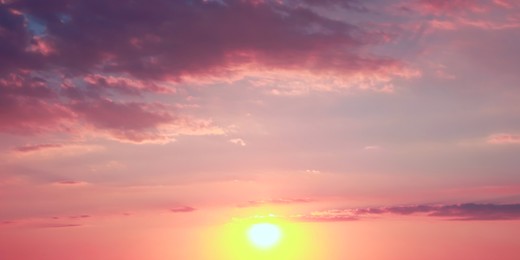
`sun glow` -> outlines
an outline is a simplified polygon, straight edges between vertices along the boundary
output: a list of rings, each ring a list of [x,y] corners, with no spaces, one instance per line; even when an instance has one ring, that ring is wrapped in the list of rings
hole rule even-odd
[[[311,231],[301,223],[297,222],[291,222],[272,215],[255,215],[255,217],[243,218],[236,218],[222,227],[219,237],[213,240],[219,242],[215,244],[216,248],[213,252],[221,252],[218,259],[235,260],[257,260],[276,259],[291,260],[314,259],[307,257],[317,252],[317,249],[311,249],[308,239]]]
[[[248,231],[248,237],[251,243],[255,246],[262,249],[267,249],[277,245],[280,240],[282,236],[282,233],[279,227],[276,225],[268,223],[258,223],[260,224],[255,224],[250,227]]]

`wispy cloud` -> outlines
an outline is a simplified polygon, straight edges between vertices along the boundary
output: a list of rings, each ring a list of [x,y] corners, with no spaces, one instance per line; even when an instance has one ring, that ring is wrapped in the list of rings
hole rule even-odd
[[[16,147],[12,150],[23,153],[32,152],[43,150],[51,148],[57,148],[62,147],[62,144],[38,144],[36,145],[29,145]]]
[[[380,207],[360,208],[338,209],[334,209],[311,212],[311,213],[292,216],[291,219],[302,221],[314,221],[318,222],[327,221],[347,221],[360,220],[366,218],[388,215],[413,216],[418,216],[436,218],[447,220],[507,220],[520,219],[520,204],[487,204],[466,203],[462,204],[440,205],[418,205],[402,206]]]
[[[268,205],[272,204],[277,205],[287,205],[305,203],[309,203],[314,202],[314,200],[307,198],[276,198],[278,199],[259,200],[249,201],[245,203],[237,205],[239,206],[237,207],[255,207],[264,205]]]
[[[83,181],[71,180],[61,180],[63,181],[58,181],[53,183],[53,185],[66,187],[70,187],[85,186],[89,184],[89,183]]]
[[[246,146],[246,142],[243,139],[239,138],[234,138],[236,139],[231,139],[228,141],[234,144],[242,146]]]
[[[182,206],[180,207],[171,208],[170,211],[174,213],[185,213],[192,212],[198,209],[195,208],[190,206]]]
[[[520,144],[520,135],[515,134],[503,133],[498,133],[500,134],[495,134],[491,135],[487,138],[487,142],[491,144]]]

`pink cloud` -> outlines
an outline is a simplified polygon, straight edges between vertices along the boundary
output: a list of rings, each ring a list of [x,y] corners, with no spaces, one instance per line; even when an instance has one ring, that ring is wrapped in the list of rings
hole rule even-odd
[[[495,134],[491,135],[487,138],[487,142],[491,144],[520,144],[520,135],[504,133],[499,133],[501,134]]]
[[[221,1],[167,2],[154,0],[150,3],[138,2],[113,4],[105,1],[81,1],[57,0],[45,5],[24,0],[5,3],[1,8],[8,10],[9,26],[0,35],[3,44],[0,48],[0,100],[3,105],[0,109],[0,132],[18,134],[66,133],[72,136],[101,136],[117,141],[135,143],[168,143],[179,135],[222,134],[226,131],[210,123],[210,120],[193,118],[172,109],[174,105],[146,102],[144,95],[174,95],[179,82],[192,80],[213,82],[217,80],[244,81],[252,85],[265,87],[267,93],[278,95],[299,95],[315,91],[341,91],[352,89],[389,93],[394,91],[393,80],[419,77],[420,73],[401,60],[371,53],[371,47],[388,42],[390,35],[382,30],[375,30],[351,23],[328,18],[314,11],[313,7],[336,5],[356,11],[365,12],[360,1],[247,1],[229,0]],[[30,30],[26,25],[26,17],[34,17],[34,22],[45,28],[45,35]],[[139,19],[127,19],[138,13]],[[246,142],[236,140],[240,146]],[[93,15],[101,17],[92,21]]]
[[[116,76],[106,76],[98,74],[93,75],[86,75],[83,79],[90,87],[97,88],[97,91],[102,91],[103,88],[107,88],[112,89],[120,93],[126,94],[139,95],[143,92],[171,93],[175,92],[173,88],[162,87],[153,82],[134,79],[130,77]]]
[[[93,215],[83,214],[78,215],[61,216],[47,217],[38,217],[22,218],[14,220],[4,221],[3,225],[5,225],[7,227],[14,227],[37,228],[64,228],[84,226],[87,220],[93,218]],[[0,228],[3,224],[0,221]]]
[[[171,122],[175,118],[168,113],[154,108],[155,107],[145,104],[132,102],[130,103],[116,102],[106,99],[100,99],[98,100],[74,103],[72,107],[73,110],[84,118],[95,127],[105,129],[110,129],[123,131],[128,130],[139,130],[156,127],[161,124]]]
[[[27,51],[32,52],[38,53],[44,56],[48,56],[57,51],[51,46],[51,44],[48,39],[42,38],[44,37],[35,36],[33,39],[33,43],[27,49]]]
[[[469,27],[485,30],[506,30],[520,28],[520,22],[516,14],[520,6],[511,4],[507,1],[496,1],[490,2],[474,0],[447,1],[441,0],[421,0],[408,6],[412,9],[417,9],[426,15],[433,14],[437,16],[432,20],[428,17],[423,17],[423,20],[430,20],[429,24],[432,29],[449,31],[458,30]]]
[[[192,207],[188,206],[183,206],[181,207],[171,208],[170,211],[174,213],[186,213],[195,211],[196,209]]]
[[[108,137],[115,140],[136,143],[154,142],[165,143],[173,140],[173,135],[183,134],[185,135],[194,134],[198,135],[207,133],[216,134],[223,134],[207,120],[203,120],[182,116],[173,115],[170,107],[159,103],[153,103],[122,101],[118,101],[108,98],[114,95],[106,93],[101,85],[93,88],[93,84],[115,84],[119,88],[131,88],[137,93],[144,91],[161,91],[150,85],[153,90],[142,90],[149,85],[138,85],[146,83],[133,82],[129,79],[93,77],[88,86],[76,85],[69,86],[73,82],[65,82],[66,88],[58,90],[51,85],[53,79],[46,79],[34,76],[30,73],[20,72],[0,77],[0,100],[3,105],[0,109],[0,132],[15,134],[33,135],[51,132],[66,133],[72,135],[79,135],[88,132],[94,135]],[[18,152],[26,152],[52,148],[48,145],[42,145],[31,147],[19,148]]]
[[[64,105],[56,101],[56,93],[49,88],[43,78],[36,77],[24,72],[12,73],[0,78],[0,102],[2,105],[0,108],[0,131],[18,134],[26,134],[39,133],[52,130],[59,130],[66,131],[71,121],[74,120],[74,113]]]
[[[84,214],[82,215],[75,215],[67,217],[70,219],[82,219],[91,218],[92,216]]]
[[[60,144],[38,144],[36,145],[30,145],[22,146],[14,148],[15,151],[24,153],[29,152],[33,152],[47,149],[52,148],[58,148],[63,146]]]
[[[362,149],[369,151],[374,151],[381,150],[382,148],[381,146],[375,145],[369,145],[367,146],[366,146]]]
[[[39,224],[36,224],[31,226],[31,227],[42,228],[66,228],[81,227],[82,225],[83,224],[67,223],[43,223]]]
[[[495,4],[505,8],[513,8],[515,4],[513,1],[509,0],[493,0],[493,4],[494,2]]]
[[[6,227],[16,227],[35,228],[39,229],[40,228],[44,229],[51,228],[66,228],[79,227],[84,225],[79,223],[57,222],[51,222],[43,220],[38,221],[36,220],[27,220],[25,221],[13,222],[5,223]],[[0,228],[2,225],[2,223],[0,223]]]
[[[240,138],[233,138],[235,139],[230,139],[229,142],[230,142],[237,145],[242,146],[246,146],[246,144],[244,140]]]
[[[59,181],[52,183],[55,185],[62,186],[66,187],[64,186],[84,186],[88,184],[88,183],[83,181],[69,180],[61,180],[63,181]]]
[[[444,30],[453,30],[457,29],[457,25],[453,22],[452,21],[438,20],[433,20],[431,21],[430,22],[430,26],[435,29]]]
[[[480,1],[476,0],[420,0],[416,2],[420,10],[426,13],[430,13],[442,15],[443,14],[449,14],[462,11],[481,12],[486,10],[486,6],[481,3]]]
[[[310,203],[315,201],[307,198],[279,198],[277,199],[262,200],[248,201],[249,202],[242,204],[237,205],[241,208],[246,207],[255,207],[259,206],[272,204],[277,205],[287,205],[305,203]]]

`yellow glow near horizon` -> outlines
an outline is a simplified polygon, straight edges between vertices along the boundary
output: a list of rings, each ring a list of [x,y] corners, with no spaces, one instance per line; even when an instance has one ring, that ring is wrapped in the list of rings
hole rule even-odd
[[[259,223],[251,226],[248,231],[248,237],[251,242],[257,247],[263,249],[268,249],[278,244],[282,236],[282,232],[278,226],[270,223]]]
[[[234,260],[265,260],[269,259],[298,260],[309,259],[305,257],[317,250],[309,247],[307,230],[302,228],[301,223],[294,223],[272,216],[265,217],[255,217],[251,218],[237,219],[223,226],[219,240],[220,243],[216,245],[219,253],[219,259]]]

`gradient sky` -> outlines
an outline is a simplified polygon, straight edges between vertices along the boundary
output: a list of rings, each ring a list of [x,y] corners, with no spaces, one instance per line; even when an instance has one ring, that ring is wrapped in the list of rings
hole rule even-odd
[[[281,223],[288,230],[284,254],[264,259],[329,260],[495,259],[520,260],[520,50],[520,2],[516,0],[101,0],[0,0],[0,259],[77,259],[154,260],[177,259],[254,259],[241,237],[231,235],[237,227],[265,219]]]

